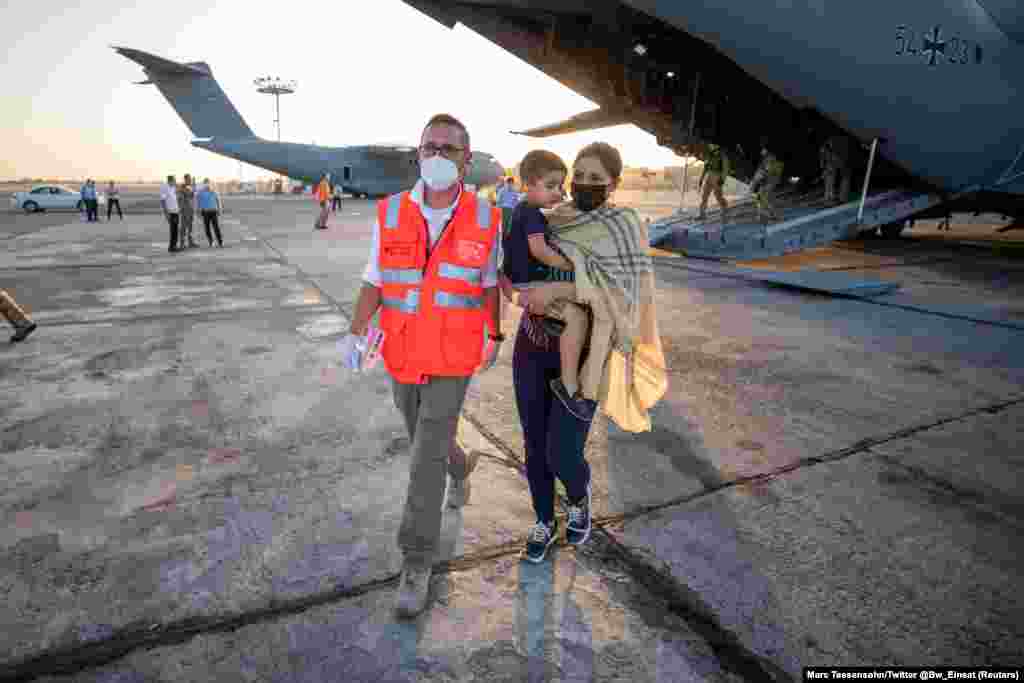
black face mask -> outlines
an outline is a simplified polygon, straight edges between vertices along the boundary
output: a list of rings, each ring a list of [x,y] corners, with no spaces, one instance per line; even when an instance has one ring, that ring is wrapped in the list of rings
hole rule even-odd
[[[601,206],[607,201],[609,194],[609,189],[607,185],[590,185],[573,182],[571,186],[571,192],[573,199],[573,203],[578,210],[585,212],[589,212]]]

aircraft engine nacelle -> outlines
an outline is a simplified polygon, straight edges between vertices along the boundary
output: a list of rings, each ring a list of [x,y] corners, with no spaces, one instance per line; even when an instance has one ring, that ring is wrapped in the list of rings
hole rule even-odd
[[[504,175],[504,167],[489,155],[478,152],[474,152],[472,158],[470,168],[465,179],[465,183],[481,187],[485,187],[495,185]]]

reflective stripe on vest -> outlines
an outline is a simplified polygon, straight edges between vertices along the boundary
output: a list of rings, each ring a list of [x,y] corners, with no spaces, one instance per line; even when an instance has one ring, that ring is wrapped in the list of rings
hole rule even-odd
[[[442,262],[439,267],[438,275],[445,278],[461,280],[471,285],[476,285],[480,283],[482,278],[481,269],[461,266],[445,262]]]
[[[478,309],[483,307],[483,297],[459,295],[440,291],[435,293],[434,298],[434,305],[441,307],[459,309]]]
[[[412,269],[384,269],[380,271],[382,283],[403,284],[420,284],[423,278],[423,274],[421,270],[414,268]]]
[[[388,199],[385,226],[386,229],[394,229],[398,227],[399,213],[402,197],[401,193],[391,195]]]
[[[408,290],[404,299],[392,297],[382,297],[381,302],[382,306],[396,310],[405,313],[413,314],[418,313],[420,292],[418,289]]]
[[[385,224],[384,229],[394,229],[398,227],[399,214],[402,194],[392,194],[388,199]],[[485,230],[490,230],[492,215],[490,202],[484,198],[478,198],[477,218],[479,226]]]
[[[477,219],[479,226],[484,230],[489,230],[491,226],[491,220],[492,216],[491,211],[492,207],[489,201],[483,198],[478,198]]]

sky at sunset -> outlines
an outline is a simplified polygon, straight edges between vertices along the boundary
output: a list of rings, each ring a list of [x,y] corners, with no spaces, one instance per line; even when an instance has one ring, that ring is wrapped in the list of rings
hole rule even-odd
[[[632,125],[538,140],[512,135],[508,131],[549,123],[592,108],[593,104],[465,27],[449,30],[397,0],[288,4],[287,10],[271,11],[254,3],[181,1],[137,4],[110,0],[91,0],[54,13],[28,2],[13,2],[0,10],[0,44],[7,45],[7,58],[0,67],[0,78],[5,85],[4,105],[0,110],[0,135],[5,147],[0,163],[0,180],[22,177],[82,177],[154,180],[168,173],[194,172],[200,176],[253,179],[270,173],[190,146],[191,133],[155,87],[132,84],[143,79],[142,68],[111,50],[111,45],[140,49],[175,61],[207,61],[218,82],[257,135],[275,140],[273,97],[258,94],[252,80],[269,75],[298,81],[297,92],[281,99],[282,140],[333,146],[378,143],[415,143],[427,117],[442,110],[458,116],[469,126],[474,148],[492,153],[506,166],[513,166],[529,150],[543,146],[571,161],[577,149],[594,140],[605,140],[620,147],[627,165],[657,167],[681,164],[681,160]]]

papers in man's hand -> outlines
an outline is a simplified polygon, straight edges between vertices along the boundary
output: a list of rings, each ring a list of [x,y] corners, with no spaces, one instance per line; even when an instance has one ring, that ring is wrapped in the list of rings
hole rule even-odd
[[[338,342],[337,347],[342,363],[346,368],[355,372],[367,371],[375,367],[380,358],[383,343],[385,335],[382,329],[370,326],[365,337],[360,337],[349,333]]]
[[[367,331],[367,335],[364,341],[366,347],[363,358],[362,369],[369,370],[375,367],[381,356],[382,349],[385,336],[384,331],[371,325]]]

